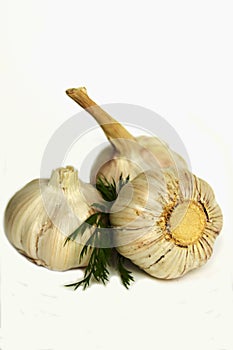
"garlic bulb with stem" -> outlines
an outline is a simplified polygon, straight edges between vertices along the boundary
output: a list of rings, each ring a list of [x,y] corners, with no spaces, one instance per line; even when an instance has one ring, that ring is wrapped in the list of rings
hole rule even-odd
[[[183,158],[175,152],[171,150],[167,144],[156,137],[144,136],[135,137],[128,132],[125,128],[92,100],[91,100],[87,94],[86,88],[82,87],[75,89],[68,89],[65,93],[70,97],[94,117],[97,122],[101,127],[114,149],[114,152],[109,151],[109,157],[107,157],[105,152],[103,159],[96,160],[91,173],[91,183],[95,184],[100,174],[110,181],[113,179],[117,182],[121,173],[125,179],[129,174],[132,180],[135,176],[144,171],[153,168],[164,168],[176,165],[177,166],[187,167],[187,165]]]
[[[115,148],[115,156],[99,170],[98,174],[103,174],[107,180],[118,180],[120,172],[125,178],[129,174],[131,181],[119,192],[119,196],[111,208],[110,217],[111,224],[115,230],[115,245],[119,253],[133,262],[152,276],[166,279],[177,278],[189,271],[204,264],[211,256],[215,239],[222,228],[222,215],[221,210],[215,200],[213,190],[206,182],[198,178],[189,171],[185,162],[181,157],[171,150],[157,138],[143,137],[135,138],[130,134],[116,121],[99,107],[87,96],[85,88],[67,90],[67,94],[89,112],[101,126],[108,138]]]
[[[130,260],[146,272],[155,277],[165,279],[171,279],[179,277],[193,269],[202,266],[211,256],[215,240],[222,227],[222,215],[221,210],[217,203],[212,189],[205,181],[198,178],[186,169],[181,169],[177,172],[173,169],[165,169],[158,172],[150,170],[140,174],[123,188],[112,208],[110,215],[110,220],[116,232],[115,237],[115,244],[119,253]]]
[[[87,265],[91,254],[91,247],[81,261],[79,261],[80,253],[85,243],[92,233],[93,229],[89,226],[86,230],[82,238],[74,241],[70,241],[64,246],[65,239],[84,221],[91,215],[95,213],[95,209],[91,207],[92,203],[101,201],[100,193],[91,185],[83,182],[78,178],[78,173],[71,165],[64,168],[59,168],[53,171],[50,179],[37,179],[30,182],[15,194],[8,203],[5,213],[5,231],[8,239],[15,248],[33,262],[48,268],[48,269],[62,271]]]

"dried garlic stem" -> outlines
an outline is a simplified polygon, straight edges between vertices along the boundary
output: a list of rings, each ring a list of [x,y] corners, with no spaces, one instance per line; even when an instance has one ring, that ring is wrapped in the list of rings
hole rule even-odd
[[[104,132],[111,143],[111,140],[119,138],[120,139],[126,139],[135,140],[135,138],[119,123],[113,118],[105,111],[92,100],[91,100],[87,94],[87,91],[85,87],[78,88],[73,88],[66,91],[67,95],[80,105],[83,108],[94,117],[97,122],[102,128]]]

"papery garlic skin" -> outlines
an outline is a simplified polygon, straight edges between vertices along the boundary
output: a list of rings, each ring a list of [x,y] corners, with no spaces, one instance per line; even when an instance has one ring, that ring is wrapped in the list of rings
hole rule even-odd
[[[91,182],[94,186],[97,182],[98,178],[102,178],[103,177],[109,181],[111,183],[115,181],[117,188],[121,175],[123,179],[125,179],[129,176],[130,176],[130,180],[135,178],[136,176],[142,172],[144,170],[135,163],[124,157],[119,156],[115,155],[112,159],[104,163],[103,163],[101,167],[96,169],[93,168],[92,171],[90,179]]]
[[[99,193],[92,185],[84,183],[78,179],[78,174],[73,167],[67,167],[54,170],[50,179],[37,179],[32,181],[15,194],[9,202],[5,212],[5,231],[9,240],[16,249],[36,264],[41,265],[52,270],[62,271],[87,265],[91,254],[91,248],[79,263],[80,253],[86,241],[90,236],[92,229],[87,229],[81,240],[70,241],[64,246],[65,239],[85,220],[95,211],[90,205],[101,200]]]
[[[181,168],[188,168],[188,166],[185,160],[177,153],[170,148],[168,144],[156,137],[152,137],[143,135],[136,138],[136,139],[139,144],[146,149],[151,152],[156,159],[161,169],[162,168],[176,167]],[[148,170],[154,167],[150,167]]]
[[[207,183],[190,173],[187,169],[171,170],[167,169],[158,173],[154,171],[148,171],[138,176],[130,183],[124,186],[112,208],[110,219],[111,223],[115,228],[115,244],[119,253],[128,258],[147,273],[155,277],[165,279],[171,279],[179,277],[193,269],[202,266],[211,256],[215,240],[222,227],[222,215],[221,210],[215,200],[213,191]]]
[[[95,184],[99,176],[104,176],[110,183],[113,178],[117,184],[121,173],[124,179],[130,174],[130,180],[133,180],[136,176],[145,171],[150,169],[176,167],[188,168],[186,161],[178,154],[169,148],[167,144],[156,137],[147,136],[141,135],[143,136],[136,137],[135,140],[120,139],[116,140],[112,140],[112,142],[115,146],[115,153],[113,147],[105,149],[99,156],[92,167],[90,179],[91,183]]]

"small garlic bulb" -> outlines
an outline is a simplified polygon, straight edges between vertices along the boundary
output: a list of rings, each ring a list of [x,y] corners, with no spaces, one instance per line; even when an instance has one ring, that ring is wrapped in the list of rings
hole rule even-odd
[[[95,162],[91,172],[91,183],[95,184],[98,177],[102,175],[110,182],[114,179],[117,183],[121,174],[125,179],[129,174],[131,180],[139,174],[152,168],[167,168],[172,166],[181,167],[187,167],[185,160],[175,152],[169,148],[167,144],[156,137],[143,136],[135,137],[128,132],[124,127],[103,110],[93,101],[89,97],[85,88],[82,88],[75,89],[69,89],[66,91],[69,97],[70,97],[84,108],[92,115],[103,130],[113,147],[113,149],[107,149],[103,150]]]
[[[9,240],[15,248],[33,262],[53,270],[61,271],[87,265],[91,254],[91,248],[79,263],[79,256],[84,244],[90,236],[92,229],[87,229],[83,237],[69,242],[64,246],[65,239],[84,221],[95,211],[91,206],[92,203],[102,201],[98,192],[92,185],[84,183],[78,178],[78,174],[71,165],[65,168],[59,168],[53,171],[50,179],[37,179],[32,181],[16,193],[8,203],[5,213],[5,231]]]
[[[135,264],[152,276],[164,279],[170,279],[180,277],[189,271],[202,265],[210,258],[215,240],[222,227],[222,214],[220,208],[216,202],[213,191],[208,184],[191,173],[186,169],[180,169],[178,172],[172,169],[167,169],[158,173],[152,170],[148,171],[139,175],[130,183],[124,186],[112,208],[110,220],[116,231],[115,238],[115,244],[119,253],[128,258]]]

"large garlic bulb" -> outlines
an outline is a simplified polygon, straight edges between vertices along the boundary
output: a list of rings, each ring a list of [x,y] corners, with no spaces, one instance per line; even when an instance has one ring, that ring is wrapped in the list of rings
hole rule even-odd
[[[210,258],[215,240],[222,227],[222,213],[215,199],[213,191],[208,184],[185,169],[174,170],[168,169],[158,172],[150,170],[137,176],[132,182],[124,186],[112,208],[110,220],[115,229],[115,244],[119,253],[128,258],[134,263],[151,275],[158,278],[169,279],[180,277],[189,271],[202,265]]]
[[[54,170],[50,179],[37,179],[32,181],[15,194],[9,202],[5,212],[5,231],[9,240],[16,249],[36,264],[41,265],[53,270],[65,270],[87,265],[91,252],[91,248],[80,263],[79,259],[81,250],[92,232],[91,228],[86,230],[82,238],[76,239],[76,241],[70,241],[64,246],[65,239],[84,221],[95,211],[90,204],[101,200],[98,192],[92,185],[84,183],[78,178],[78,174],[73,167],[67,167]]]
[[[135,137],[129,133],[126,129],[107,113],[102,109],[93,101],[89,97],[85,88],[80,88],[76,89],[69,89],[66,91],[69,97],[70,97],[84,108],[94,117],[103,130],[113,147],[108,150],[107,149],[103,151],[95,162],[91,172],[91,183],[95,184],[99,175],[103,175],[110,183],[113,179],[117,182],[121,174],[125,179],[129,174],[131,180],[140,173],[152,168],[165,168],[173,166],[180,167],[188,167],[185,161],[182,157],[172,150],[169,147],[166,143],[156,137],[143,136]]]
[[[164,143],[156,138],[143,136],[135,138],[117,122],[88,97],[84,88],[78,89],[68,89],[67,94],[89,112],[97,121],[114,147],[115,152],[98,171],[96,175],[103,173],[108,180],[112,178],[117,181],[121,172],[125,178],[129,174],[131,181],[121,189],[116,201],[111,208],[110,221],[115,230],[115,245],[119,253],[128,258],[146,272],[155,277],[167,279],[175,278],[183,275],[187,272],[204,264],[211,256],[215,239],[222,228],[222,213],[215,200],[214,194],[210,186],[204,181],[190,173],[184,160]],[[94,183],[96,172],[92,180]]]

